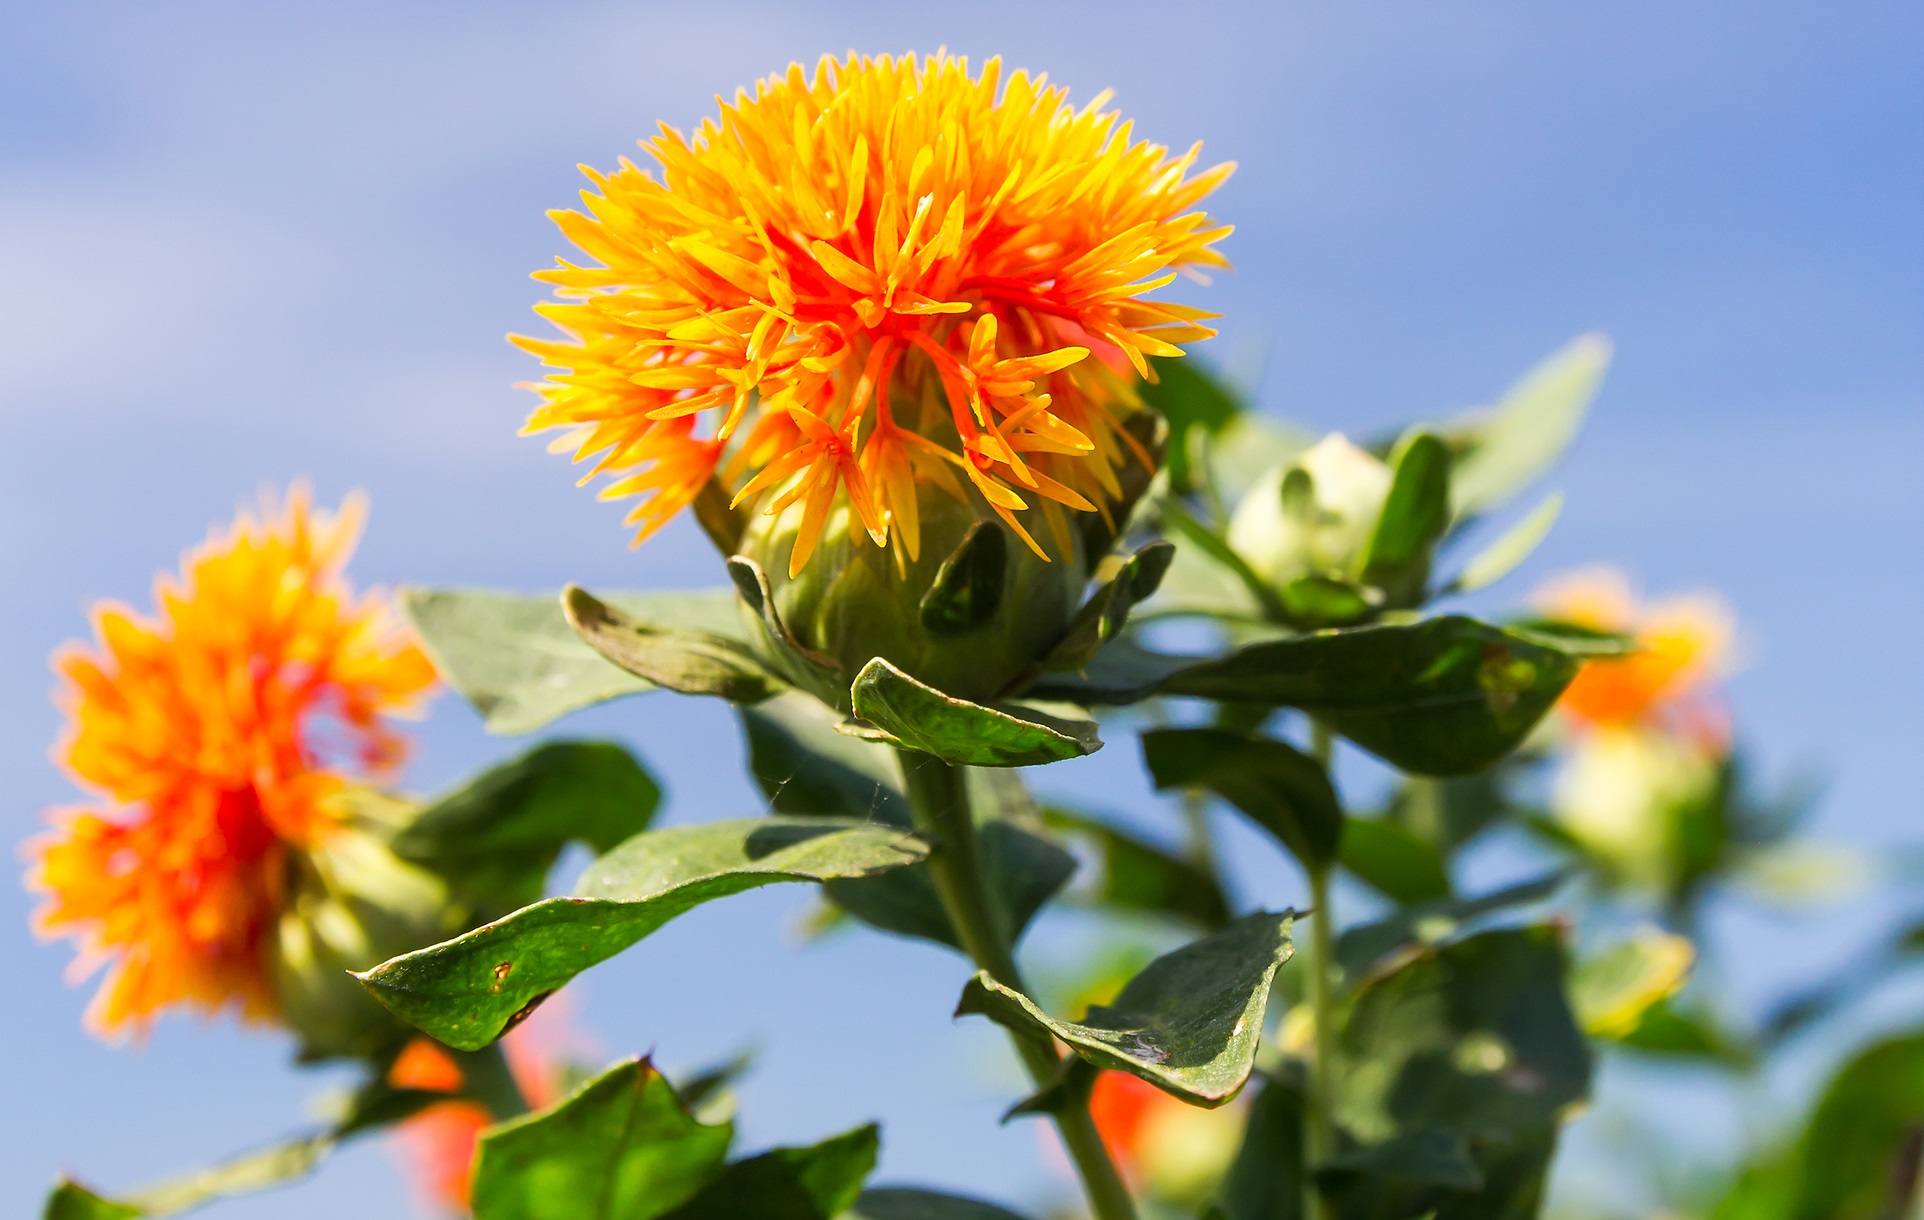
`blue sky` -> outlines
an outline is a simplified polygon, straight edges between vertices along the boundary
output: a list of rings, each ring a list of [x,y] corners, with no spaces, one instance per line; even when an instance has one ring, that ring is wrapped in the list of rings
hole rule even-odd
[[[1239,227],[1225,247],[1238,269],[1190,297],[1226,314],[1214,356],[1257,381],[1265,408],[1351,433],[1484,402],[1533,360],[1582,330],[1607,330],[1620,356],[1585,438],[1554,482],[1570,495],[1560,528],[1516,584],[1594,558],[1620,561],[1658,590],[1717,587],[1742,614],[1749,667],[1733,684],[1742,729],[1773,769],[1812,759],[1833,778],[1819,828],[1849,842],[1916,841],[1920,807],[1908,764],[1924,724],[1917,614],[1924,574],[1924,10],[1913,4],[1463,4],[1042,5],[15,5],[0,14],[0,548],[12,577],[0,615],[0,742],[15,840],[70,791],[45,758],[56,731],[45,659],[99,595],[144,599],[150,577],[259,486],[309,475],[325,500],[365,486],[375,509],[356,572],[364,580],[536,587],[716,584],[717,565],[693,530],[678,526],[642,551],[539,443],[515,437],[532,368],[501,336],[533,326],[534,271],[562,249],[543,211],[574,201],[577,161],[607,166],[662,120],[687,127],[739,84],[826,51],[949,48],[1047,72],[1081,99],[1109,86],[1141,135],[1241,163],[1211,209]],[[698,1064],[754,1040],[766,1062],[744,1090],[746,1140],[807,1140],[873,1117],[886,1121],[885,1172],[1029,1199],[1055,1178],[1036,1129],[993,1126],[1007,1090],[993,1035],[947,1022],[962,965],[927,947],[862,936],[798,947],[801,893],[774,889],[699,912],[587,980],[582,1012],[611,1054],[656,1048],[665,1064]],[[15,1096],[35,1099],[0,1151],[0,1210],[21,1215],[62,1164],[114,1188],[203,1162],[295,1124],[314,1079],[286,1068],[278,1038],[174,1020],[141,1049],[106,1049],[77,1032],[86,993],[61,986],[66,950],[33,943],[17,893],[0,934]],[[593,712],[566,728],[632,740],[665,777],[680,821],[751,809],[724,711],[657,697]],[[351,1152],[301,1191],[212,1208],[210,1217],[401,1216],[389,1160],[373,1146]],[[511,749],[446,700],[426,727],[413,782],[429,789]],[[1862,926],[1832,917],[1745,955],[1744,985],[1758,993],[1807,974]],[[1128,739],[1063,779],[1138,802]],[[1278,864],[1255,875],[1255,898],[1300,897]]]

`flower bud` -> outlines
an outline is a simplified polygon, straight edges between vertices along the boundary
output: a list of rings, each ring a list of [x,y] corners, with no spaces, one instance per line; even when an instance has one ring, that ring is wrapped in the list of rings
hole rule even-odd
[[[1392,471],[1386,463],[1351,443],[1341,433],[1332,433],[1314,446],[1263,475],[1235,509],[1228,531],[1228,543],[1264,581],[1279,587],[1308,576],[1355,578],[1391,487]]]
[[[979,702],[995,699],[1064,635],[1090,574],[1086,541],[1076,527],[1040,531],[1035,538],[1049,558],[1045,559],[1014,538],[972,491],[963,499],[931,484],[916,489],[921,541],[915,558],[902,546],[876,547],[845,504],[832,509],[810,563],[790,577],[787,560],[805,510],[799,502],[772,516],[755,514],[741,538],[740,555],[757,563],[768,579],[776,619],[788,639],[759,630],[777,667],[800,686],[846,713],[851,682],[864,665],[879,655],[918,680],[958,697]]]

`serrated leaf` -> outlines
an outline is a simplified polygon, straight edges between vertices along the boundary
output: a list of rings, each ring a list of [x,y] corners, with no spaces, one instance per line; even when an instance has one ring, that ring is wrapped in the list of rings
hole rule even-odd
[[[652,1220],[692,1197],[721,1170],[732,1136],[732,1124],[705,1125],[695,1120],[661,1074],[645,1059],[621,1063],[598,1076],[555,1106],[490,1128],[480,1139],[473,1172],[474,1220]]]
[[[1122,831],[1104,821],[1067,809],[1052,808],[1045,815],[1053,827],[1092,840],[1098,851],[1101,867],[1095,890],[1097,901],[1115,908],[1171,916],[1213,931],[1226,925],[1231,919],[1229,903],[1212,871]]]
[[[1530,371],[1483,417],[1470,425],[1476,443],[1452,471],[1451,492],[1454,516],[1461,519],[1497,506],[1525,488],[1553,466],[1574,437],[1607,367],[1611,350],[1609,341],[1599,334],[1589,334],[1577,338]]]
[[[402,605],[441,677],[476,707],[490,732],[505,735],[526,734],[571,712],[607,700],[654,689],[654,684],[613,666],[576,636],[562,612],[558,593],[527,595],[484,590],[409,588],[403,591]],[[735,621],[734,594],[726,589],[675,593],[617,593],[604,599],[635,618],[675,627],[719,629]]]
[[[1403,770],[1426,775],[1459,775],[1483,770],[1511,751],[1548,711],[1578,669],[1578,659],[1541,641],[1464,616],[1450,616],[1325,631],[1249,645],[1220,658],[1183,668],[1158,684],[1162,693],[1299,708],[1320,717],[1337,732]]]
[[[1078,611],[1061,641],[1038,664],[1039,670],[1075,670],[1085,667],[1103,645],[1116,636],[1127,622],[1132,608],[1155,593],[1175,556],[1174,544],[1158,541],[1142,547],[1124,561],[1117,575],[1101,587]]]
[[[1095,1066],[1129,1072],[1191,1104],[1214,1108],[1233,1098],[1250,1076],[1274,973],[1291,954],[1290,929],[1294,912],[1252,914],[1213,934],[1156,959],[1124,987],[1111,1007],[1093,1006],[1080,1023],[1050,1018],[1032,999],[979,971],[966,987],[956,1013],[983,1015],[1029,1037],[1059,1039]]]
[[[1030,708],[996,709],[950,696],[909,676],[880,656],[863,667],[850,689],[854,714],[903,748],[924,752],[958,765],[1001,767],[1037,765],[1088,755],[1101,747],[1093,721],[1060,719]]]
[[[1449,587],[1453,592],[1468,593],[1490,586],[1511,573],[1533,553],[1554,526],[1563,505],[1562,492],[1552,492],[1534,508],[1468,561]]]
[[[1022,1216],[990,1203],[967,1197],[920,1189],[897,1187],[864,1190],[852,1210],[845,1214],[844,1220],[1024,1220]]]
[[[1436,848],[1395,823],[1354,817],[1345,823],[1340,856],[1344,867],[1395,902],[1408,905],[1449,899],[1453,890],[1444,860]]]
[[[868,1125],[808,1147],[778,1149],[728,1165],[709,1185],[687,1202],[664,1214],[667,1220],[837,1220],[857,1201],[863,1182],[874,1167],[879,1148],[879,1128]]]
[[[705,902],[771,883],[862,876],[920,861],[928,850],[922,840],[895,828],[830,819],[768,818],[717,822],[644,832],[593,863],[576,887],[575,896],[546,899],[450,941],[398,957],[357,976],[376,998],[405,1020],[451,1046],[472,1051],[495,1041],[540,1001],[579,972],[631,946],[677,916]]]
[[[734,638],[708,630],[664,626],[636,618],[572,585],[563,590],[562,603],[569,624],[588,645],[618,667],[653,683],[685,694],[712,695],[747,705],[758,702],[784,690],[786,685],[767,670],[749,648]]]
[[[1155,730],[1141,734],[1143,757],[1158,790],[1204,788],[1227,801],[1268,832],[1310,870],[1320,870],[1336,859],[1343,833],[1343,812],[1324,766],[1282,741],[1208,728]]]
[[[660,802],[660,787],[628,750],[611,742],[553,741],[492,769],[423,809],[392,841],[394,853],[441,875],[463,899],[502,909],[512,909],[539,899],[559,851],[569,842],[582,842],[598,853],[607,851],[648,827]]]
[[[1417,429],[1400,439],[1389,461],[1393,469],[1392,484],[1363,555],[1361,574],[1365,583],[1390,591],[1393,605],[1417,605],[1427,582],[1432,550],[1447,531],[1451,520],[1450,481],[1451,456],[1447,445],[1434,433]]]

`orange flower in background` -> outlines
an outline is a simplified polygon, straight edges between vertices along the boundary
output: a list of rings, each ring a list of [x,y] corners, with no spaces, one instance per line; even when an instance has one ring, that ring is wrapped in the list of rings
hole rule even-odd
[[[1602,631],[1631,635],[1637,650],[1622,656],[1587,660],[1557,705],[1572,725],[1590,729],[1648,728],[1674,732],[1720,755],[1728,746],[1729,732],[1726,716],[1710,689],[1728,664],[1736,628],[1728,607],[1713,595],[1700,594],[1640,603],[1622,572],[1601,566],[1570,573],[1544,584],[1534,599],[1539,610],[1553,618]]]
[[[1130,381],[1110,364],[1147,375],[1146,355],[1181,355],[1176,344],[1209,337],[1201,310],[1145,299],[1183,270],[1226,264],[1211,247],[1230,231],[1192,208],[1230,173],[1228,164],[1191,176],[1196,156],[1137,141],[1099,96],[1077,111],[1063,90],[992,60],[974,77],[964,59],[850,56],[763,80],[688,138],[669,128],[643,146],[660,167],[660,179],[624,160],[613,174],[589,170],[588,213],[555,212],[556,223],[592,261],[540,273],[562,299],[539,307],[569,341],[515,340],[553,368],[526,430],[569,429],[557,444],[611,478],[604,497],[645,496],[628,519],[644,538],[692,501],[715,472],[766,510],[802,499],[807,517],[790,555],[791,575],[805,564],[832,503],[847,502],[874,543],[918,550],[913,490],[931,459],[960,477],[935,483],[959,495],[967,484],[1040,555],[1014,514],[1038,507],[1059,536],[1063,510],[1102,511],[1119,496],[1118,468],[1149,457],[1120,425],[1137,407]]]
[[[1241,1142],[1243,1117],[1240,1105],[1209,1110],[1189,1105],[1136,1076],[1107,1069],[1097,1076],[1089,1098],[1091,1117],[1124,1176],[1134,1188],[1160,1200],[1191,1207],[1213,1194]]]
[[[53,811],[54,830],[30,842],[30,886],[47,896],[35,919],[38,932],[77,938],[79,975],[110,965],[87,1019],[97,1032],[146,1027],[161,1008],[183,1003],[209,1014],[232,1006],[248,1018],[270,1018],[278,1011],[266,951],[283,894],[283,852],[315,844],[330,831],[329,798],[353,780],[387,773],[401,760],[405,744],[384,717],[415,710],[434,681],[433,669],[375,594],[357,598],[341,572],[358,539],[365,504],[351,496],[337,513],[313,511],[305,488],[297,484],[283,505],[265,496],[258,516],[246,512],[185,557],[180,573],[157,579],[153,617],[107,602],[94,608],[95,645],[71,644],[55,655],[60,703],[72,724],[56,756],[94,799],[88,806]]]

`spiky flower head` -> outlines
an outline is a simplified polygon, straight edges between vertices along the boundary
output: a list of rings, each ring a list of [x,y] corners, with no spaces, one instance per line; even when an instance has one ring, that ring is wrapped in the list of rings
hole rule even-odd
[[[382,596],[356,596],[342,574],[363,521],[363,502],[351,496],[338,513],[313,511],[306,490],[297,485],[282,504],[270,496],[186,556],[179,574],[157,579],[152,617],[110,602],[95,607],[95,644],[69,644],[55,658],[71,728],[57,755],[93,799],[87,806],[53,811],[54,829],[30,843],[31,885],[47,897],[36,918],[41,932],[78,939],[80,973],[111,965],[88,1016],[97,1031],[143,1026],[173,1003],[267,1019],[280,1011],[269,957],[287,883],[286,852],[318,847],[335,831],[333,800],[351,781],[391,771],[406,744],[385,717],[415,709],[435,680],[426,656],[402,634]]]
[[[629,519],[644,539],[720,479],[727,497],[770,514],[797,509],[783,562],[790,577],[802,572],[834,511],[853,514],[849,529],[913,562],[922,551],[924,488],[994,513],[1040,558],[1038,516],[1060,555],[1070,552],[1069,512],[1108,513],[1124,495],[1118,470],[1152,457],[1123,426],[1149,355],[1180,355],[1179,343],[1209,337],[1202,311],[1146,298],[1185,270],[1223,264],[1213,245],[1229,232],[1193,208],[1233,167],[1192,174],[1198,149],[1179,156],[1134,138],[1101,96],[1075,110],[1063,89],[991,61],[975,76],[964,59],[850,56],[763,80],[688,138],[668,127],[644,145],[660,177],[624,160],[612,174],[588,169],[587,213],[556,212],[554,218],[589,260],[540,273],[561,298],[539,309],[567,335],[566,341],[517,340],[553,368],[527,430],[569,429],[556,443],[609,478],[604,497],[641,497]]]

